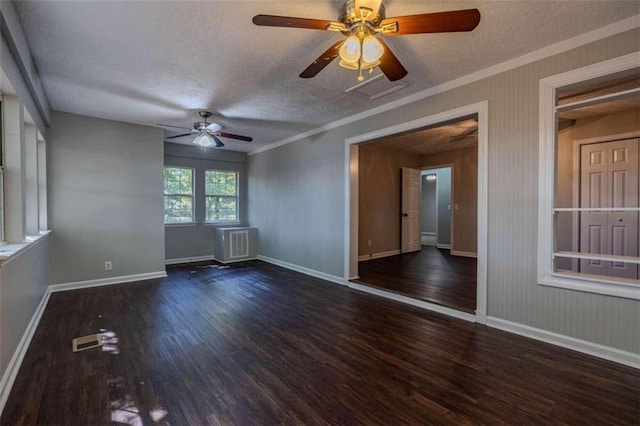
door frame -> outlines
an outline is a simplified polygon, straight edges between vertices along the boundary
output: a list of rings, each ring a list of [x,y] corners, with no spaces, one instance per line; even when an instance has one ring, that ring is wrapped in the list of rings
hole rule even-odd
[[[450,179],[450,195],[451,205],[450,222],[449,251],[454,252],[454,216],[453,212],[455,203],[454,204],[455,190],[454,185],[455,167],[455,163],[449,163],[447,164],[431,165],[422,167],[420,168],[421,172],[426,171],[430,171],[439,169],[448,168],[451,170]],[[439,248],[437,239],[439,234],[438,232],[439,216],[438,211],[439,201],[437,196],[438,192],[438,180],[436,180],[436,247]]]
[[[457,311],[426,302],[420,303],[413,299],[401,301],[486,325],[487,308],[488,200],[488,102],[487,100],[427,116],[370,132],[352,136],[345,139],[345,157],[344,161],[345,179],[345,201],[344,224],[345,228],[344,259],[344,279],[346,285],[356,287],[349,282],[358,276],[358,143],[451,121],[473,115],[478,115],[478,157],[477,246],[477,277],[476,310],[475,315],[463,314]]]

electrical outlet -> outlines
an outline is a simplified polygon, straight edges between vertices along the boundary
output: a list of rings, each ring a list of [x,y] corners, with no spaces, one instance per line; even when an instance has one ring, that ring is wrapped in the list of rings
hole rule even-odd
[[[105,261],[104,263],[105,271],[109,271],[112,270],[112,261]]]
[[[367,242],[368,247],[371,247],[372,246],[372,242],[373,241],[369,240]]]

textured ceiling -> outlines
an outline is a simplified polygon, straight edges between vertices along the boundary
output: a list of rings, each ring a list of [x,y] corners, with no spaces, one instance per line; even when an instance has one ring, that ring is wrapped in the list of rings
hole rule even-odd
[[[477,133],[478,129],[478,123],[476,118],[471,119],[465,119],[416,131],[409,132],[405,134],[390,136],[376,141],[368,142],[382,148],[405,152],[417,155],[423,155],[466,148],[477,145],[478,139]]]
[[[323,31],[253,26],[251,19],[256,14],[283,15],[335,20],[341,2],[329,1],[234,1],[120,1],[67,2],[63,1],[20,1],[15,4],[52,109],[145,125],[164,123],[188,127],[198,120],[197,110],[208,109],[215,113],[211,120],[224,125],[227,132],[253,136],[254,143],[225,140],[228,149],[248,151],[377,106],[639,13],[636,1],[412,1],[390,0],[385,2],[388,17],[477,7],[483,16],[479,25],[473,32],[388,37],[387,43],[410,73],[402,80],[408,87],[373,101],[359,93],[344,91],[356,84],[356,72],[341,69],[334,62],[312,80],[299,79],[298,74],[342,35]],[[176,142],[189,143],[191,138],[185,138]]]

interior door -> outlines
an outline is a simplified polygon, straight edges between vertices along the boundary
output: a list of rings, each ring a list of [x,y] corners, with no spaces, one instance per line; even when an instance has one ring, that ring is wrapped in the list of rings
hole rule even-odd
[[[420,221],[420,210],[419,210],[421,194],[421,173],[419,169],[402,168],[401,213],[401,252],[404,253],[412,252],[421,250]]]
[[[592,144],[581,146],[580,197],[580,207],[596,208],[601,207],[639,207],[639,181],[638,177],[639,161],[639,142],[637,138],[618,141]],[[638,256],[638,212],[613,211],[611,212],[582,212],[580,226],[580,246],[582,252],[628,256]],[[620,262],[608,262],[592,260],[580,260],[580,272],[636,279],[638,278],[638,265]]]

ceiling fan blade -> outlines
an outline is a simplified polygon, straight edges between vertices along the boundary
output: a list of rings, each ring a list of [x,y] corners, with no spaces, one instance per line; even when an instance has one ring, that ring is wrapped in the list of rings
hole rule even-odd
[[[217,135],[227,138],[240,140],[248,142],[251,142],[253,139],[250,137],[233,134],[222,132],[218,132]],[[216,137],[213,135],[212,135],[212,136]]]
[[[379,67],[381,70],[390,81],[395,81],[400,79],[406,76],[408,72],[403,66],[387,45],[382,39],[378,38],[378,40],[384,48],[384,52],[381,58]]]
[[[397,31],[383,33],[387,36],[427,33],[456,32],[472,31],[478,24],[480,20],[480,12],[476,9],[463,10],[422,14],[396,17],[383,20],[379,26],[383,27],[397,22]]]
[[[311,78],[315,76],[327,66],[331,62],[339,55],[339,50],[345,40],[340,40],[335,43],[321,55],[299,75],[302,78]]]
[[[221,147],[225,146],[223,142],[217,137],[215,135],[211,135],[215,142],[215,147]]]
[[[206,129],[213,131],[218,131],[222,129],[223,127],[223,126],[217,123],[213,122],[214,123],[209,123],[206,127]]]
[[[168,127],[177,128],[185,130],[192,130],[192,128],[189,128],[178,126],[163,124],[158,124],[158,123],[155,125],[162,127]]]
[[[177,135],[164,138],[166,139],[171,139],[178,138],[191,135],[191,133],[187,133],[179,135]]]
[[[339,23],[335,23],[332,21],[303,18],[268,15],[255,15],[252,20],[255,25],[262,26],[268,26],[283,27],[309,29],[325,30],[332,24],[342,25]]]

